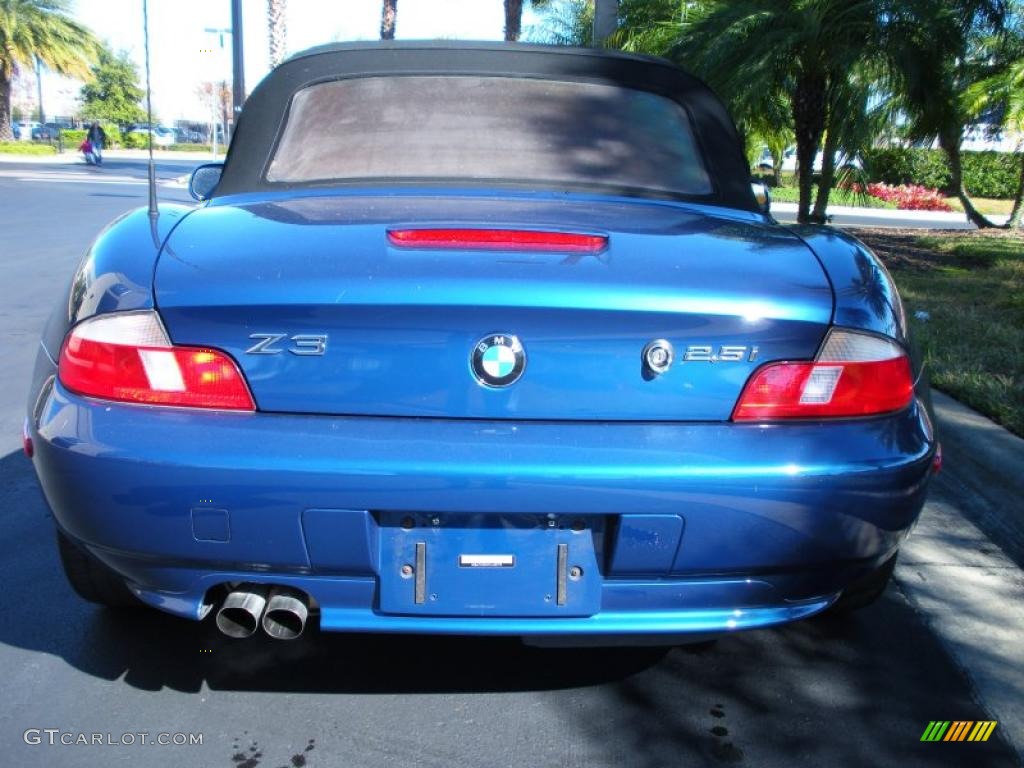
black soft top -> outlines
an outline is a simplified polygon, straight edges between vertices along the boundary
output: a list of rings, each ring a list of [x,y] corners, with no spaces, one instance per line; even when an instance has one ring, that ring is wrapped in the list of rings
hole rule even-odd
[[[332,44],[316,47],[294,55],[271,72],[248,97],[233,138],[216,196],[304,187],[310,185],[268,182],[265,175],[284,127],[293,95],[311,85],[348,78],[371,76],[439,75],[516,76],[599,83],[653,92],[677,102],[688,112],[714,191],[700,198],[702,202],[751,211],[759,210],[751,190],[749,169],[735,126],[723,104],[705,84],[663,59],[599,50],[509,43],[425,42],[384,42]]]

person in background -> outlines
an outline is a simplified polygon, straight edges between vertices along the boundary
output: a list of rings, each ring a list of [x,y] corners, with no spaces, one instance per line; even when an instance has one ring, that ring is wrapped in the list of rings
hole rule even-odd
[[[94,164],[93,147],[87,137],[79,146],[79,150],[82,154],[87,164]]]
[[[95,162],[98,166],[102,164],[102,151],[105,146],[107,141],[107,137],[103,129],[98,122],[93,122],[88,130],[86,137],[92,147],[92,154]]]

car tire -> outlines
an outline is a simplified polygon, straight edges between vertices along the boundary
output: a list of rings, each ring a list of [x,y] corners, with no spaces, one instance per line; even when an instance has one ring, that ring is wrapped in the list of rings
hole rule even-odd
[[[79,596],[90,602],[112,608],[122,609],[139,607],[143,605],[127,587],[123,578],[75,543],[58,530],[57,541],[59,554],[66,578],[73,589]]]
[[[874,603],[881,597],[892,578],[897,559],[896,553],[878,568],[857,579],[844,591],[839,599],[830,610],[833,614],[847,614],[868,607]]]

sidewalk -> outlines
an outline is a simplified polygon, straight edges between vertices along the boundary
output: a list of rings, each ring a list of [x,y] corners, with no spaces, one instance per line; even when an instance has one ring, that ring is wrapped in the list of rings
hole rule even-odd
[[[902,548],[895,582],[924,621],[941,640],[976,689],[977,697],[998,723],[998,733],[1012,745],[1024,761],[1024,573],[1019,565],[1024,554],[1024,441],[941,392],[934,395],[938,434],[944,448],[945,471],[937,477],[918,525]],[[954,712],[934,712],[928,718],[956,720],[959,716]]]
[[[63,153],[51,155],[21,155],[0,153],[0,163],[38,163],[42,165],[56,165],[79,164],[83,161],[80,153],[67,150]],[[203,152],[161,150],[154,148],[154,161],[180,160],[193,161],[197,164],[223,161],[225,156],[221,150],[214,159],[209,149]],[[103,152],[104,159],[130,159],[143,161],[148,160],[148,150],[110,149]]]
[[[967,221],[965,214],[961,212],[923,211],[845,206],[836,206],[830,205],[827,209],[827,215],[860,218],[903,220],[911,219],[929,224],[963,224]],[[786,202],[773,202],[771,207],[772,213],[779,213],[795,216],[798,209],[798,204]],[[989,215],[988,219],[997,224],[1003,224],[1008,219],[1008,215]]]

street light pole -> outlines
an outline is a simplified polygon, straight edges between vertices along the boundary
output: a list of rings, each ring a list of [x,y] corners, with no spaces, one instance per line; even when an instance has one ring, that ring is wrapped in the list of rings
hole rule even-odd
[[[217,130],[220,96],[218,85],[214,71],[214,75],[211,79],[211,147],[213,158],[216,159],[217,140],[216,135]],[[218,36],[220,50],[224,51],[224,38],[225,34],[231,34],[233,30],[225,28],[205,28],[204,32]],[[216,59],[214,56],[214,64],[216,65]]]
[[[618,11],[618,0],[595,0],[595,5],[593,25],[593,47],[602,47],[605,42],[617,29]]]
[[[39,114],[39,121],[40,125],[45,124],[45,114],[43,104],[43,95],[42,80],[41,63],[40,59],[37,55],[35,58],[35,65],[37,85],[38,104]]]
[[[231,6],[232,24],[232,45],[233,79],[232,99],[233,115],[232,126],[236,125],[245,99],[243,40],[243,20],[241,0],[232,0]]]

